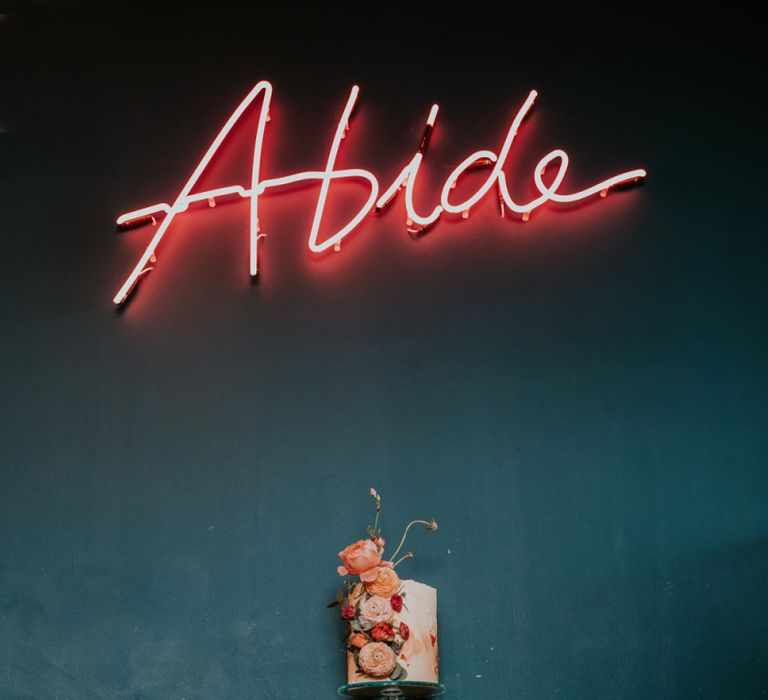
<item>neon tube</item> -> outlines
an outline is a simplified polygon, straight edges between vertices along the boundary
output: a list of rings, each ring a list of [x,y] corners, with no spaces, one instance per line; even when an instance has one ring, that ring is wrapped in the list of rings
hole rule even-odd
[[[422,216],[415,209],[413,198],[416,180],[439,112],[438,104],[433,104],[428,114],[418,151],[398,174],[391,186],[379,195],[379,181],[370,171],[358,168],[336,170],[335,166],[341,142],[349,129],[350,119],[359,95],[359,87],[353,85],[336,128],[324,169],[304,171],[269,179],[260,179],[260,168],[266,122],[270,121],[270,107],[273,89],[269,81],[260,81],[250,91],[228,118],[172,204],[162,202],[130,211],[116,218],[118,227],[125,228],[149,222],[157,223],[156,217],[163,216],[157,230],[139,260],[114,297],[114,304],[123,303],[141,278],[154,268],[158,247],[177,214],[187,211],[190,205],[207,201],[209,206],[215,206],[217,198],[241,197],[250,200],[249,231],[249,271],[252,276],[258,275],[258,242],[262,237],[258,213],[258,198],[267,191],[309,181],[320,181],[320,190],[308,239],[308,249],[318,253],[339,245],[371,212],[379,212],[393,201],[399,191],[405,187],[404,201],[409,233],[419,233],[436,223],[444,212],[467,218],[471,209],[495,186],[502,218],[507,208],[527,221],[531,212],[549,202],[571,204],[599,194],[604,197],[610,189],[620,184],[637,182],[647,176],[644,169],[629,170],[569,194],[560,192],[569,164],[569,157],[563,149],[555,149],[541,158],[534,169],[533,178],[539,196],[524,204],[517,204],[510,195],[504,170],[515,138],[536,100],[537,92],[532,90],[514,117],[498,153],[483,148],[468,156],[450,173],[441,190],[440,201],[429,214]],[[194,188],[213,157],[249,106],[262,93],[263,97],[253,148],[250,187],[236,184],[193,193]],[[319,241],[319,233],[332,180],[364,179],[370,188],[367,200],[345,225],[323,241]],[[487,178],[474,194],[459,203],[451,203],[449,198],[459,179],[472,167],[493,165]],[[558,161],[558,169],[549,186],[543,182],[544,172],[553,161]]]
[[[316,208],[308,243],[310,250],[317,252],[321,252],[337,244],[360,223],[369,212],[375,201],[378,193],[378,181],[369,171],[357,169],[334,171],[335,163],[341,141],[349,127],[349,119],[357,99],[359,88],[355,85],[352,89],[341,118],[338,124],[326,165],[326,169],[321,177],[321,189]],[[366,180],[370,183],[371,189],[367,202],[349,222],[338,232],[321,243],[317,242],[318,233],[332,179],[361,178]]]
[[[115,304],[123,303],[141,276],[148,272],[147,263],[152,259],[156,259],[155,251],[176,215],[188,208],[190,201],[190,192],[231,130],[254,99],[263,92],[264,96],[254,148],[254,157],[252,169],[252,189],[249,194],[251,201],[251,225],[250,238],[251,274],[256,274],[257,268],[256,256],[257,252],[258,230],[257,191],[259,167],[264,127],[272,94],[272,85],[267,81],[259,81],[237,107],[219,132],[177,197],[173,205],[162,204],[131,212],[133,218],[163,211],[166,215],[140,259],[113,299]],[[126,222],[126,214],[117,219],[118,224]],[[214,196],[209,191],[208,196]]]
[[[400,190],[405,186],[405,204],[408,222],[416,224],[423,229],[432,225],[438,220],[444,209],[440,206],[436,206],[428,216],[422,216],[416,212],[413,201],[413,190],[420,166],[434,126],[439,109],[438,105],[434,104],[431,108],[427,118],[425,130],[418,151],[395,179],[391,186],[383,193],[376,203],[376,212],[380,212],[384,208],[392,201]]]

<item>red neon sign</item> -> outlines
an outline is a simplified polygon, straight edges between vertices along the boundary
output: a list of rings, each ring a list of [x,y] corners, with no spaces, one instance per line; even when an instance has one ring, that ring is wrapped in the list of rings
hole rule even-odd
[[[510,195],[503,168],[520,126],[533,106],[538,93],[532,90],[514,117],[499,152],[479,150],[466,157],[449,175],[443,186],[439,202],[430,213],[423,215],[416,212],[413,201],[414,185],[439,112],[438,104],[431,107],[418,150],[388,188],[381,193],[377,179],[368,169],[336,169],[335,165],[340,145],[346,134],[359,91],[358,86],[353,86],[338,123],[324,169],[300,172],[270,179],[260,179],[260,165],[265,128],[268,121],[273,88],[267,80],[255,85],[226,121],[172,204],[164,203],[155,204],[122,214],[117,219],[118,228],[130,228],[145,223],[157,224],[156,216],[163,215],[162,220],[146,249],[114,297],[114,304],[123,304],[140,279],[153,269],[157,248],[177,215],[187,210],[192,203],[207,201],[213,207],[217,197],[240,197],[250,200],[250,275],[258,275],[258,244],[262,237],[258,212],[258,198],[269,190],[310,181],[320,181],[321,187],[308,240],[309,250],[319,253],[333,247],[338,251],[340,242],[370,214],[379,212],[392,202],[401,189],[405,189],[405,204],[408,231],[412,233],[424,232],[446,214],[468,218],[469,212],[495,185],[502,217],[509,211],[528,221],[531,212],[547,203],[572,204],[597,195],[605,196],[614,186],[636,182],[646,177],[646,170],[636,169],[615,175],[584,189],[567,194],[560,191],[569,163],[568,153],[560,149],[553,150],[540,159],[534,169],[534,183],[539,195],[527,203],[516,203]],[[254,144],[250,182],[248,186],[233,185],[197,192],[192,192],[214,155],[252,102],[262,93],[263,97]],[[318,236],[331,183],[335,180],[363,180],[369,187],[368,198],[352,219],[332,235],[319,242]],[[480,165],[492,167],[485,181],[474,194],[461,202],[451,202],[450,194],[465,171]],[[558,170],[549,185],[544,183],[543,173],[555,161]]]

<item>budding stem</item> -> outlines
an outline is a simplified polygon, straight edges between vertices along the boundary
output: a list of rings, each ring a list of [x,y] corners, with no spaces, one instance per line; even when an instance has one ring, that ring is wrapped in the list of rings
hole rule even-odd
[[[393,564],[393,568],[396,568],[403,560],[408,559],[413,557],[413,553],[411,552],[407,552],[407,553],[395,562]]]
[[[432,522],[421,520],[412,520],[406,527],[399,545],[393,554],[392,559],[396,557],[402,548],[405,542],[408,533],[411,527],[416,524],[422,524],[426,526],[430,530],[434,529]]]
[[[371,487],[370,492],[371,497],[374,499],[376,507],[376,511],[374,524],[372,528],[371,536],[374,538],[378,538],[378,523],[381,510],[381,498],[377,491]]]

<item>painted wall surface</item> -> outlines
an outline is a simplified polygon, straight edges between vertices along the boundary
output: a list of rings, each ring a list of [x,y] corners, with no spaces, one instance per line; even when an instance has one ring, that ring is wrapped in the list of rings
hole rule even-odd
[[[224,8],[189,14],[50,4],[6,14],[0,21],[0,198],[2,369],[0,456],[0,694],[1,698],[332,698],[345,677],[337,613],[324,608],[338,584],[336,553],[370,522],[370,485],[385,497],[384,532],[392,541],[410,516],[437,517],[439,532],[415,535],[402,573],[439,588],[442,677],[450,698],[756,698],[768,692],[768,540],[766,264],[760,50],[749,19],[725,13],[710,21],[615,14],[499,13],[490,8],[444,17],[389,9],[379,24],[356,19],[357,9],[306,12],[287,6],[242,16]],[[444,223],[417,241],[405,234],[401,202],[345,240],[340,253],[313,259],[305,245],[318,188],[263,198],[262,275],[252,285],[247,268],[247,203],[232,203],[179,218],[161,251],[159,265],[120,314],[110,300],[148,241],[151,229],[116,233],[113,218],[130,208],[173,198],[227,115],[253,84],[265,77],[276,86],[264,171],[274,174],[322,166],[350,86],[361,85],[361,100],[339,162],[391,178],[413,153],[431,102],[442,105],[419,196],[426,209],[453,166],[472,150],[498,146],[511,116],[532,87],[541,95],[508,170],[517,192],[528,193],[532,166],[543,153],[562,145],[573,156],[567,182],[575,187],[639,165],[651,173],[646,184],[569,211],[541,210],[526,224],[500,220],[491,195],[462,223]],[[247,175],[249,123],[239,129],[208,182]]]

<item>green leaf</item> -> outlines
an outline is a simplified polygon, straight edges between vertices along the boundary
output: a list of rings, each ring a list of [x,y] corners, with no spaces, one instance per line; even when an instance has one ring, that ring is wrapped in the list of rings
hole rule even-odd
[[[402,681],[407,677],[407,673],[403,667],[398,663],[392,672],[389,677],[391,680],[398,681],[398,680]]]
[[[353,659],[356,666],[358,670],[362,673],[363,673],[363,671],[359,663],[359,650],[356,650],[353,654]]]
[[[333,608],[339,606],[339,601],[334,601],[326,605],[327,608]]]

